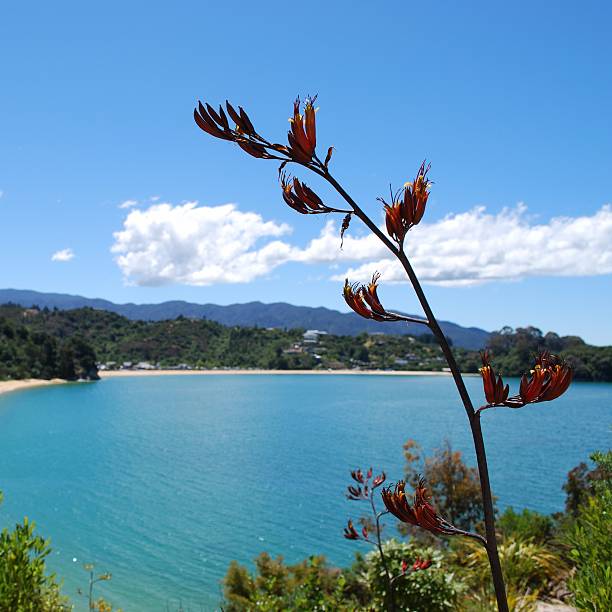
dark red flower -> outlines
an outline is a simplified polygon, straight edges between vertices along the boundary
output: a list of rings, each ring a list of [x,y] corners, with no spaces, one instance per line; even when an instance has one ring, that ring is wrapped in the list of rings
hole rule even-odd
[[[363,487],[350,485],[347,488],[348,491],[347,498],[353,500],[359,500],[364,499],[367,497],[364,493]]]
[[[218,111],[207,103],[198,102],[198,106],[194,110],[194,118],[196,123],[203,131],[217,138],[234,142],[246,152],[254,157],[268,159],[276,159],[284,161],[290,161],[289,149],[285,146],[269,142],[257,133],[249,117],[242,107],[236,108],[226,101],[227,114],[221,105]]]
[[[408,568],[408,563],[404,560],[402,560],[401,567],[402,574],[404,574],[407,572]]]
[[[197,125],[204,131],[213,136],[226,140],[235,141],[235,133],[230,127],[226,116],[221,106],[218,113],[207,103],[205,107],[202,102],[198,102],[198,107],[194,109],[194,118]]]
[[[564,363],[557,362],[553,363],[551,361],[552,355],[548,354],[546,367],[548,372],[549,378],[548,383],[540,396],[539,401],[552,401],[565,393],[571,384],[573,376],[573,371],[571,367]]]
[[[387,510],[401,521],[423,528],[435,534],[444,535],[455,535],[462,533],[440,516],[430,503],[424,479],[421,479],[415,491],[412,505],[408,502],[405,492],[405,481],[399,481],[394,488],[389,487],[382,489],[382,498]]]
[[[427,177],[430,167],[423,162],[414,181],[405,185],[402,189],[391,195],[391,200],[388,204],[384,199],[380,198],[384,205],[386,217],[386,226],[389,236],[399,244],[403,242],[406,234],[411,228],[420,222],[424,214],[429,194],[429,188],[431,184]]]
[[[365,483],[364,482],[364,477],[363,473],[361,469],[359,469],[351,471],[351,477],[357,482],[361,484]]]
[[[488,403],[492,405],[497,404],[502,404],[508,398],[509,390],[509,385],[504,386],[502,378],[494,373],[490,363],[490,360],[488,351],[481,352],[481,357],[483,366],[479,370],[482,376],[485,395]]]
[[[294,103],[294,111],[293,116],[290,120],[291,126],[288,133],[289,151],[291,157],[296,161],[302,163],[307,163],[311,161],[315,151],[316,145],[316,110],[314,107],[315,97],[306,99],[304,105],[304,115],[301,114],[301,102],[299,96]]]
[[[380,277],[380,273],[374,273],[371,282],[367,285],[360,285],[357,283],[350,284],[346,278],[343,294],[345,300],[347,304],[351,309],[362,317],[379,321],[395,321],[406,320],[402,316],[385,310],[380,301],[377,294],[378,280]]]
[[[324,214],[334,212],[346,213],[347,211],[326,206],[318,195],[309,187],[304,183],[295,178],[291,178],[282,171],[280,174],[280,180],[284,201],[293,209],[302,214]]]
[[[357,540],[361,539],[359,534],[354,527],[352,522],[349,518],[347,525],[348,526],[344,528],[344,536],[346,539],[353,540]]]
[[[413,508],[408,502],[405,493],[405,481],[398,481],[393,490],[389,487],[384,488],[381,493],[382,498],[387,510],[395,516],[401,521],[414,525],[418,525],[417,519]]]
[[[501,377],[494,374],[490,364],[488,354],[483,352],[483,366],[480,370],[482,377],[487,405],[482,407],[481,410],[494,406],[504,406],[514,408],[519,408],[528,404],[554,400],[564,393],[568,388],[572,380],[573,372],[570,366],[548,351],[543,351],[537,357],[534,366],[530,373],[522,376],[518,394],[508,398],[508,386],[504,387]]]
[[[372,489],[376,488],[384,483],[386,479],[386,475],[383,471],[380,475],[378,475],[373,479],[372,484]]]
[[[430,567],[432,563],[432,561],[427,559],[420,559],[418,556],[417,558],[413,564],[412,568],[415,572],[416,571],[424,570]]]

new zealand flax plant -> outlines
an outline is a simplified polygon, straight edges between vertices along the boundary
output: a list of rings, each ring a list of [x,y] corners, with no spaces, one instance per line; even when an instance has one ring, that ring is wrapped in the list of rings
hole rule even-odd
[[[428,569],[433,562],[429,559],[415,558],[411,566],[405,559],[402,560],[400,573],[393,575],[386,557],[383,546],[381,518],[385,515],[390,513],[389,509],[378,511],[375,497],[376,491],[386,480],[385,472],[375,476],[371,467],[364,473],[361,469],[351,470],[351,477],[355,483],[348,486],[346,497],[353,501],[366,501],[370,507],[371,519],[363,517],[359,520],[362,526],[359,532],[355,527],[351,518],[347,521],[347,525],[344,529],[344,536],[347,540],[367,542],[377,548],[387,585],[385,593],[386,607],[391,610],[396,610],[395,582],[413,573]]]
[[[426,529],[437,536],[468,536],[478,541],[486,549],[499,611],[504,612],[508,610],[504,581],[497,548],[494,511],[485,449],[480,420],[484,410],[494,407],[519,408],[531,403],[554,400],[566,391],[572,379],[572,369],[549,352],[541,353],[537,358],[532,370],[521,378],[519,393],[510,397],[509,388],[493,369],[488,352],[483,352],[481,372],[486,402],[476,409],[467,390],[450,346],[430,306],[405,249],[407,233],[423,219],[432,183],[428,177],[430,165],[422,162],[413,181],[391,194],[388,202],[381,198],[385,219],[385,227],[380,227],[349,194],[330,171],[333,147],[327,148],[323,162],[317,153],[316,97],[307,97],[302,104],[299,98],[294,102],[286,144],[271,142],[258,133],[244,108],[227,103],[217,110],[207,103],[199,102],[193,114],[197,125],[211,136],[234,143],[251,156],[281,162],[278,170],[282,196],[287,205],[300,214],[344,214],[340,236],[341,240],[353,217],[357,217],[382,242],[401,264],[422,308],[423,318],[411,317],[387,310],[382,304],[377,294],[379,275],[375,273],[370,283],[362,285],[345,281],[344,297],[349,307],[362,317],[386,323],[407,322],[421,324],[432,332],[444,355],[466,413],[473,439],[481,487],[485,524],[485,536],[457,529],[436,512],[430,502],[424,485],[419,484],[410,503],[403,482],[382,489],[382,499],[387,509],[401,521]],[[326,204],[310,186],[286,173],[289,164],[308,170],[329,184],[345,203],[342,208]]]

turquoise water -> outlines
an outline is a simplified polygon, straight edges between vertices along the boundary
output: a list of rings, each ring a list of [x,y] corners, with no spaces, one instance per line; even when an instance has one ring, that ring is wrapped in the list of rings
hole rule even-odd
[[[40,532],[51,538],[54,550],[50,564],[65,580],[65,591],[78,604],[77,588],[87,585],[82,563],[92,561],[99,571],[112,571],[114,580],[97,590],[125,610],[177,610],[179,603],[192,610],[213,610],[221,598],[219,583],[231,558],[245,563],[264,550],[293,562],[311,554],[324,553],[336,564],[348,564],[358,545],[341,538],[346,519],[360,508],[343,497],[349,470],[359,466],[385,469],[392,480],[402,475],[402,443],[411,436],[431,450],[448,438],[474,463],[465,416],[450,379],[430,377],[221,375],[215,376],[128,378],[31,390],[0,396],[0,486],[6,497],[0,512],[0,526],[7,526],[26,515],[36,520]],[[595,450],[610,447],[612,416],[612,384],[576,383],[562,399],[516,411],[499,409],[482,416],[494,488],[501,508],[510,505],[551,512],[563,509],[564,496],[561,487],[568,471]],[[481,399],[480,379],[468,378],[467,385]]]

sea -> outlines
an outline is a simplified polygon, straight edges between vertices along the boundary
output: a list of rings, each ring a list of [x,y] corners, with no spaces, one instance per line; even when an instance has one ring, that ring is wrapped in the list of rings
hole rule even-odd
[[[352,469],[373,467],[375,473],[385,470],[389,483],[403,477],[403,445],[409,438],[418,441],[427,455],[447,441],[475,466],[468,422],[450,377],[353,375],[221,375],[130,377],[33,389],[0,396],[0,489],[5,495],[0,511],[0,528],[10,527],[27,516],[37,524],[37,531],[52,542],[48,565],[63,581],[63,590],[79,610],[86,610],[88,579],[84,564],[93,563],[97,574],[111,572],[112,580],[96,584],[94,591],[125,611],[216,610],[222,599],[221,581],[232,559],[251,567],[254,558],[264,550],[291,563],[316,554],[325,554],[332,565],[349,566],[356,551],[367,552],[366,545],[345,540],[341,533],[349,517],[357,517],[366,509],[344,497]],[[612,436],[612,383],[575,383],[561,399],[518,409],[488,409],[482,416],[493,490],[501,510],[509,506],[551,513],[563,510],[565,497],[562,487],[568,471],[597,450],[609,449]],[[465,378],[476,404],[483,399],[480,378]],[[396,527],[390,521],[386,532],[393,536]]]

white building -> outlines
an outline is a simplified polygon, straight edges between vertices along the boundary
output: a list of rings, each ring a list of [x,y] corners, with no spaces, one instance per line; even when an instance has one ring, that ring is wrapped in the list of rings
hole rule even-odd
[[[327,331],[315,330],[307,330],[303,335],[303,339],[304,343],[310,343],[314,344],[318,343],[320,335],[327,335]]]

